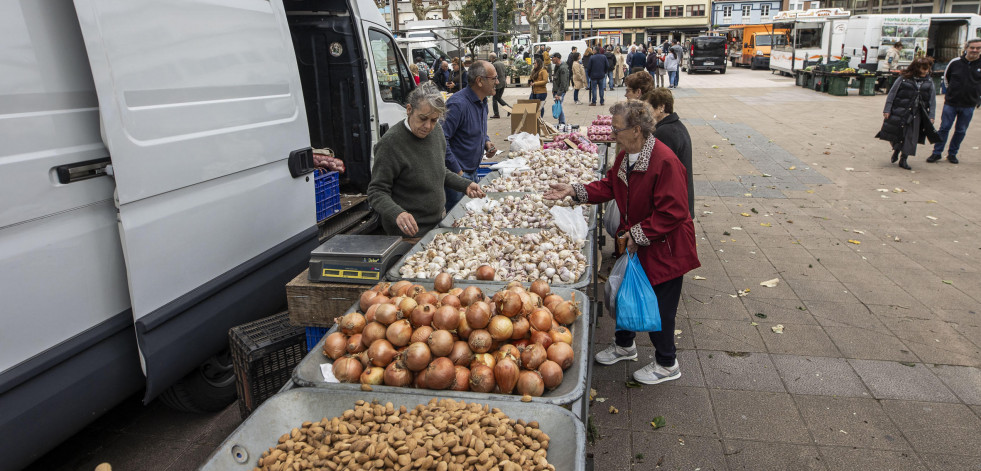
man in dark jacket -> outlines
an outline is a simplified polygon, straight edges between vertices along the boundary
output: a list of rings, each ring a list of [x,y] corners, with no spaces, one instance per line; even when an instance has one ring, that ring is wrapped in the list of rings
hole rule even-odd
[[[561,104],[569,87],[571,72],[568,64],[561,61],[561,54],[557,52],[552,54],[551,58],[555,69],[552,92],[554,101]],[[558,118],[558,124],[565,124],[564,108]]]
[[[607,80],[610,91],[614,90],[614,82],[613,77],[617,62],[615,54],[612,52],[612,48],[617,46],[613,46],[607,45],[604,55],[608,61]]]
[[[600,105],[605,105],[605,82],[609,68],[609,64],[602,47],[598,47],[598,52],[590,56],[585,66],[587,75],[590,79],[590,106],[596,106],[597,93],[599,95]],[[598,93],[596,90],[598,86]]]
[[[498,81],[495,90],[495,94],[492,99],[494,112],[492,118],[500,118],[498,103],[508,108],[509,106],[503,99],[503,94],[506,88],[507,80],[507,65],[505,62],[507,59],[507,54],[505,54],[499,59],[496,53],[489,53],[489,60],[492,64],[498,76]]]
[[[672,150],[687,170],[687,184],[689,208],[693,219],[694,217],[694,196],[692,158],[692,141],[689,133],[677,114],[673,109],[673,94],[666,88],[660,87],[654,89],[647,97],[654,110],[654,116],[656,123],[654,135],[655,139],[659,140]]]
[[[981,106],[981,38],[976,38],[968,41],[965,52],[961,57],[951,60],[948,64],[944,74],[944,80],[947,86],[945,101],[943,108],[941,125],[938,131],[940,139],[935,145],[932,155],[926,161],[932,163],[940,160],[951,128],[954,127],[954,133],[950,140],[947,158],[950,163],[957,164],[958,160],[956,156],[967,129],[973,116],[974,109]]]
[[[646,57],[644,53],[638,47],[638,49],[631,58],[631,59],[628,65],[630,73],[636,72],[638,67],[642,69],[646,66]]]

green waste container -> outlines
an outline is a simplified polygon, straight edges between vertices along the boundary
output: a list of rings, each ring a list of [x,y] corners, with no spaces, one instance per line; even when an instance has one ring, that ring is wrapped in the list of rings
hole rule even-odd
[[[875,91],[876,79],[874,75],[868,75],[860,77],[859,96],[875,96]]]
[[[828,76],[823,74],[815,74],[812,87],[815,91],[822,92],[827,92],[828,82]]]
[[[802,87],[806,86],[807,82],[807,76],[805,72],[801,71],[795,71],[796,83],[797,86],[801,86]]]
[[[832,95],[839,96],[847,96],[848,94],[847,90],[848,88],[849,77],[845,76],[835,76],[833,75],[828,77],[828,81],[827,92]]]

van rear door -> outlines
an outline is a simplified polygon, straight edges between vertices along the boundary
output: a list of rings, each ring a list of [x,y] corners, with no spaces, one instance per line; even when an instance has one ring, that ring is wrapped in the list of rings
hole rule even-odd
[[[281,1],[247,1],[238,2],[127,0],[74,0],[98,97],[103,139],[109,151],[116,182],[118,222],[139,346],[148,380],[147,397],[151,397],[223,346],[229,324],[247,314],[219,308],[203,312],[189,307],[214,301],[214,293],[241,284],[307,237],[315,225],[315,203],[310,176],[293,177],[287,163],[292,152],[309,147],[309,137],[294,53]],[[191,311],[197,318],[179,317]]]

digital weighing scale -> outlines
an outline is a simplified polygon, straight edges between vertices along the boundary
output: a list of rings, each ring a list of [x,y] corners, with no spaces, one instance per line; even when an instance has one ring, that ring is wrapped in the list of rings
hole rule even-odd
[[[311,252],[309,275],[310,281],[325,282],[367,284],[375,284],[382,280],[388,269],[410,249],[411,245],[398,236],[370,235],[348,235],[340,234],[334,236]]]

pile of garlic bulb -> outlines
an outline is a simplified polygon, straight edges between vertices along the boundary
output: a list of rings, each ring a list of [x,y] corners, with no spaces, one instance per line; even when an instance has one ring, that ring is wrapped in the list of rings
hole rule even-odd
[[[588,263],[582,249],[586,241],[576,241],[558,230],[549,230],[521,235],[514,235],[499,229],[468,229],[458,233],[440,233],[423,249],[409,257],[399,271],[403,278],[431,279],[441,272],[449,273],[454,279],[476,280],[477,267],[488,265],[494,269],[494,281],[515,281],[528,282],[541,279],[554,283],[574,283],[585,271]]]
[[[600,159],[598,154],[583,152],[578,150],[542,149],[531,151],[513,152],[508,155],[513,158],[522,157],[526,159],[529,170],[516,171],[507,176],[490,181],[483,189],[492,192],[539,192],[549,190],[549,183],[588,183],[598,179],[597,175],[600,170]]]
[[[568,207],[573,205],[572,197],[567,197],[561,200],[544,200],[541,193],[531,193],[523,196],[509,195],[494,199],[498,204],[492,206],[481,211],[468,210],[467,214],[453,221],[453,227],[492,228],[556,228],[555,221],[549,209],[553,206],[561,206]],[[589,206],[584,206],[584,218],[588,222]]]

